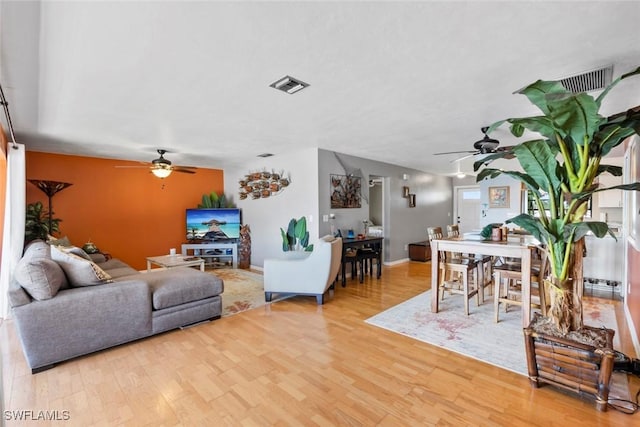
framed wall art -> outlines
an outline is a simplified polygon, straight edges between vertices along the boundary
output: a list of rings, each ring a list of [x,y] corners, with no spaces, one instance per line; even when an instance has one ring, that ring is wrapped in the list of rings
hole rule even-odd
[[[509,186],[500,186],[498,187],[489,187],[489,208],[509,208]]]
[[[352,176],[330,174],[330,189],[331,193],[330,200],[331,209],[348,208],[361,208],[361,178]]]

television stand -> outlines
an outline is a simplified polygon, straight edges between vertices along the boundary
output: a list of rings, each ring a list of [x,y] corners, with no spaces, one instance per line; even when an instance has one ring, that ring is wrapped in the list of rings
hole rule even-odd
[[[226,264],[230,261],[233,269],[237,268],[237,244],[234,242],[203,242],[199,243],[190,243],[182,244],[182,248],[181,251],[183,256],[197,256],[204,259],[215,266],[221,266]]]

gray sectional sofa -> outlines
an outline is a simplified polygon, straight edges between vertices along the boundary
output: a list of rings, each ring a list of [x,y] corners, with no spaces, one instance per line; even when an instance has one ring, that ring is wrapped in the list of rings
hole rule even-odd
[[[170,330],[221,316],[222,306],[223,281],[215,275],[188,268],[177,268],[141,273],[116,258],[107,260],[100,254],[89,256],[78,248],[65,248],[52,246],[42,241],[35,241],[27,246],[23,256],[16,266],[9,292],[9,299],[14,320],[28,364],[34,373],[53,367],[55,363]]]

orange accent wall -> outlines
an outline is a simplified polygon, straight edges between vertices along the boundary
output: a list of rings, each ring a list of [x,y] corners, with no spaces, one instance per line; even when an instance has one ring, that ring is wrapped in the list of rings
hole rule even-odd
[[[196,208],[204,193],[216,192],[220,195],[224,190],[223,170],[198,168],[195,174],[174,173],[165,179],[157,178],[145,169],[116,169],[115,165],[141,165],[135,162],[26,151],[26,179],[55,180],[74,184],[54,195],[52,202],[54,217],[61,219],[59,236],[67,236],[74,245],[81,246],[90,240],[99,248],[137,269],[146,269],[146,257],[168,254],[171,247],[180,252],[180,245],[185,241],[185,208]],[[31,203],[39,200],[48,207],[47,196],[33,184],[27,183],[26,202]]]

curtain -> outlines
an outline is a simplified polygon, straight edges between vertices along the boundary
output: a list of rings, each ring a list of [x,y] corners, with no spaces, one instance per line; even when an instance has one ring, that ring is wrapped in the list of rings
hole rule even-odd
[[[22,255],[24,243],[26,199],[25,147],[23,144],[9,145],[7,147],[7,168],[6,191],[2,256],[0,260],[0,318],[5,319],[9,317],[9,307],[7,294],[10,281],[17,263]]]

